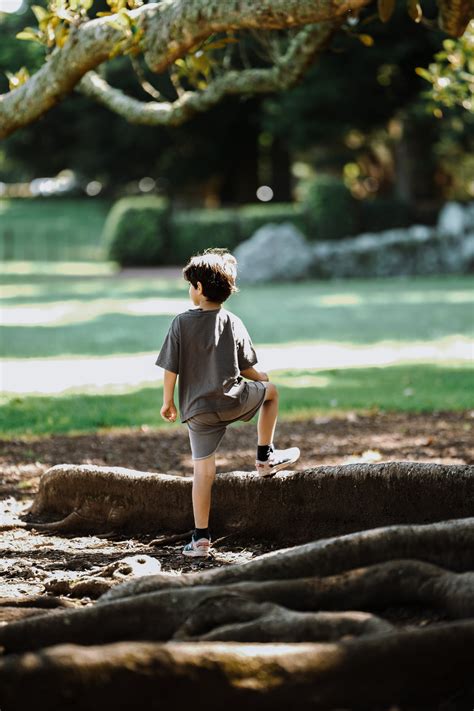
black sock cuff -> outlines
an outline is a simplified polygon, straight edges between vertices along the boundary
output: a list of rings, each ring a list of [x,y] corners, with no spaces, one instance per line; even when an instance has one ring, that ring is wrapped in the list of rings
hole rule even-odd
[[[194,540],[198,540],[202,538],[205,538],[210,539],[209,528],[200,529],[196,528],[195,529],[193,536]]]

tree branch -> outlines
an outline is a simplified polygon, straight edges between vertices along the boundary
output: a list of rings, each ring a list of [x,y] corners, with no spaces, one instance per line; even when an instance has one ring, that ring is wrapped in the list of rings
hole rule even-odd
[[[225,95],[266,93],[286,89],[295,84],[302,76],[317,54],[326,47],[340,23],[332,22],[305,28],[293,39],[286,53],[273,67],[262,69],[231,70],[211,82],[206,89],[198,92],[190,91],[184,92],[175,102],[142,102],[128,96],[121,91],[112,87],[95,72],[89,72],[80,82],[79,89],[82,93],[94,99],[110,110],[124,117],[128,122],[154,126],[160,125],[173,126],[182,124],[194,114],[205,111],[220,102]]]
[[[160,3],[147,4],[129,13],[144,33],[142,44],[146,61],[153,71],[162,72],[192,47],[214,32],[249,29],[282,29],[343,18],[349,12],[364,7],[371,0],[268,0],[263,0],[256,5],[254,0],[165,0]],[[115,16],[91,20],[73,29],[63,47],[54,51],[42,67],[24,84],[0,97],[0,139],[33,122],[59,102],[76,86],[84,75],[108,59],[116,44],[124,35],[110,24]]]

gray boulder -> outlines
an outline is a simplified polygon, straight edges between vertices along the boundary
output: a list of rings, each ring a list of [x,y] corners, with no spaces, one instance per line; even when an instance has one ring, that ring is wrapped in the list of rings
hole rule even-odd
[[[239,281],[251,283],[280,280],[290,281],[299,279],[307,276],[313,257],[311,248],[304,236],[295,226],[289,223],[269,224],[258,229],[250,239],[242,243],[233,251],[238,263]]]
[[[337,241],[318,242],[312,246],[313,258],[311,269],[312,276],[326,278],[400,276],[472,272],[474,259],[474,248],[472,236],[463,234],[438,233],[435,229],[421,225],[415,225],[409,228],[389,230],[375,234],[365,234]]]
[[[439,214],[437,228],[439,234],[443,234],[457,236],[463,234],[468,225],[469,216],[467,210],[460,204],[456,202],[447,202],[444,206]]]

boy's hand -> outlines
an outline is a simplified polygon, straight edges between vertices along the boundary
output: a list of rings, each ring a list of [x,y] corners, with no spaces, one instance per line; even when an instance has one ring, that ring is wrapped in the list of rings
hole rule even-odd
[[[173,401],[169,403],[164,403],[160,411],[161,416],[166,420],[170,422],[175,422],[177,417],[177,410]]]
[[[259,379],[260,381],[264,381],[269,382],[269,378],[267,374],[268,373],[263,372],[259,372]]]

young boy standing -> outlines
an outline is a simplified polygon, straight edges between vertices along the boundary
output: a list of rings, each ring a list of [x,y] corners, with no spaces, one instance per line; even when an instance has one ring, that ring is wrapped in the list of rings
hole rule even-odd
[[[194,470],[192,495],[195,527],[191,542],[184,547],[183,554],[187,556],[208,557],[210,548],[209,519],[212,486],[216,473],[215,454],[229,424],[238,420],[249,421],[259,410],[257,455],[255,464],[258,475],[270,476],[296,462],[301,454],[297,447],[284,450],[274,450],[273,441],[278,411],[278,390],[265,373],[256,370],[257,357],[247,330],[239,318],[222,307],[222,303],[236,290],[237,261],[226,249],[208,249],[203,254],[192,257],[183,270],[183,276],[189,283],[189,296],[195,307],[180,314],[174,318],[155,364],[164,369],[163,403],[161,417],[173,423],[177,417],[177,411],[174,401],[174,390],[178,374],[179,404],[181,421],[186,423],[188,427]]]

